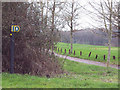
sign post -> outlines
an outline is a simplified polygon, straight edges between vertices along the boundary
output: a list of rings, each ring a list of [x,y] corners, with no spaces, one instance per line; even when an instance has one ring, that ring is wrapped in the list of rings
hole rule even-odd
[[[10,34],[11,38],[10,49],[10,72],[11,74],[14,73],[14,51],[15,39],[14,34],[15,32],[19,32],[20,31],[20,27],[17,25],[12,25],[11,27]]]

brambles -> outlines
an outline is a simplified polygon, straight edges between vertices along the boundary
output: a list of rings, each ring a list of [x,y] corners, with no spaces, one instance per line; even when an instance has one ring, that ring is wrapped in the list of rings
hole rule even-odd
[[[14,61],[15,66],[14,68],[15,73],[27,74],[43,76],[48,76],[50,77],[60,73],[62,73],[62,71],[61,67],[58,62],[56,57],[48,52],[50,49],[53,44],[54,46],[54,42],[56,42],[58,38],[56,32],[52,32],[55,34],[52,38],[54,37],[56,39],[52,40],[51,39],[51,33],[50,24],[45,25],[47,24],[42,24],[42,27],[41,27],[40,23],[43,22],[43,23],[46,21],[44,20],[41,21],[42,16],[37,16],[43,12],[37,10],[37,4],[36,7],[33,7],[33,3],[20,3],[22,2],[11,3],[5,2],[7,3],[3,3],[3,11],[2,15],[3,17],[2,34],[3,32],[2,41],[2,53],[3,61],[2,71],[5,72],[9,72],[9,68],[10,68],[9,64],[10,60],[10,37],[9,35],[10,31],[10,27],[12,24],[16,24],[20,26],[21,30],[19,33],[15,33],[15,58],[14,56],[15,62]],[[43,27],[47,27],[43,29],[40,29],[43,28]],[[40,20],[38,19],[39,17],[40,19]],[[49,18],[51,18],[50,16]]]

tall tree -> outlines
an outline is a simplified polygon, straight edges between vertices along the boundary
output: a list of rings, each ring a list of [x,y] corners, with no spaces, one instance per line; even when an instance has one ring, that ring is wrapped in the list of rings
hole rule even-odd
[[[111,42],[113,35],[114,31],[115,32],[114,28],[117,26],[118,28],[118,24],[116,24],[116,20],[118,23],[118,19],[115,18],[118,18],[118,13],[119,12],[115,13],[116,11],[116,5],[118,5],[116,0],[102,0],[98,3],[93,2],[91,3],[90,4],[95,11],[97,13],[93,13],[97,15],[98,21],[102,24],[103,22],[104,29],[98,29],[104,32],[106,32],[108,40],[108,52],[107,63],[107,67],[109,67],[111,52]],[[116,17],[115,15],[116,14]]]
[[[79,17],[80,13],[79,15],[79,11],[81,7],[77,1],[71,0],[73,1],[67,2],[65,3],[65,7],[63,12],[63,16],[65,20],[67,25],[70,29],[70,36],[71,50],[71,54],[73,50],[73,33],[74,31],[77,27],[79,25],[77,21]]]
[[[55,19],[54,21],[55,16],[55,12],[56,4],[56,0],[54,0],[52,10],[52,20],[51,31],[52,29],[51,33],[52,37],[51,39],[53,42],[54,37],[53,39],[55,25],[54,26]],[[54,43],[52,43],[52,52],[53,54],[54,47]]]

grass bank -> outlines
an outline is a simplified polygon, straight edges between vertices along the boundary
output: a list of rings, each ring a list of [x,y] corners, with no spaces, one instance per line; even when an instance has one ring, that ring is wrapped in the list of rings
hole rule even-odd
[[[53,78],[40,77],[36,76],[25,75],[15,74],[3,73],[2,76],[2,87],[5,88],[118,88],[118,70],[116,69],[110,68],[109,72],[108,73],[105,67],[96,66],[92,65],[88,65],[83,63],[76,62],[62,59],[62,58],[59,59],[60,63],[63,64],[63,69],[69,74],[65,74],[59,75]]]
[[[66,55],[73,57],[77,57],[78,58],[92,60],[96,61],[105,62],[107,61],[108,47],[106,46],[100,46],[92,45],[78,44],[73,44],[73,53],[71,54],[69,54],[70,44],[71,43],[61,43],[61,42],[56,45],[59,49],[59,52],[58,52],[58,48],[56,52],[60,54],[64,55],[65,53],[65,48],[66,50]],[[118,64],[118,47],[111,47],[111,56],[110,63],[113,64]],[[81,57],[80,55],[80,50],[82,53]],[[91,52],[91,53],[90,57],[88,57],[90,52]],[[98,55],[97,59],[96,60],[96,55]],[[115,59],[113,59],[113,56],[115,56]],[[74,49],[75,51],[75,56],[74,54]],[[104,54],[105,56],[105,61],[104,58]],[[62,47],[62,51],[61,53],[61,49]],[[120,61],[119,64],[120,66]]]

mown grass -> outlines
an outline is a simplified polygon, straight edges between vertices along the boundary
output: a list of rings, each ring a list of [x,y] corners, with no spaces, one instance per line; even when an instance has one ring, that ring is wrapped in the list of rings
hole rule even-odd
[[[77,62],[66,60],[60,58],[59,62],[63,65],[63,69],[67,72],[69,73],[65,74],[62,74],[57,76],[53,78],[40,77],[36,76],[25,75],[15,74],[3,73],[2,76],[2,87],[5,88],[118,88],[118,71],[117,69],[109,68],[109,71],[107,71],[105,67],[96,66],[92,65],[89,65]],[[63,62],[64,60],[64,64]]]
[[[77,57],[78,58],[92,60],[96,61],[105,62],[107,61],[108,47],[106,46],[100,46],[92,45],[78,44],[73,44],[73,52],[72,54],[69,54],[70,44],[71,43],[62,43],[60,42],[56,45],[59,49],[59,53],[58,50],[56,52],[63,55],[65,54],[65,48],[66,50],[66,55],[73,57]],[[111,47],[111,55],[110,59],[111,57],[110,62],[112,64],[118,64],[118,47]],[[80,57],[80,51],[82,51],[82,55]],[[90,52],[91,52],[91,56],[89,57],[88,57]],[[97,60],[96,57],[95,59],[96,55],[98,55],[98,56]],[[104,61],[104,54],[106,56]],[[75,56],[73,53],[74,53],[74,49],[75,51]],[[115,59],[113,59],[113,56],[115,56]],[[62,47],[62,51],[61,53],[61,49]],[[120,61],[119,64],[120,66]]]

